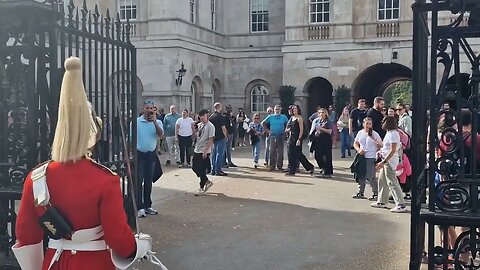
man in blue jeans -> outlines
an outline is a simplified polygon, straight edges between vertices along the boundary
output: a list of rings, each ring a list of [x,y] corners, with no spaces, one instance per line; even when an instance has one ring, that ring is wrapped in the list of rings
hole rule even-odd
[[[211,159],[212,157],[212,175],[227,176],[227,174],[222,171],[222,167],[225,161],[225,150],[227,138],[228,137],[227,130],[227,126],[230,120],[222,113],[222,104],[218,102],[214,104],[215,112],[210,116],[209,120],[215,127],[215,131],[214,144]]]
[[[280,105],[275,105],[274,110],[274,114],[267,116],[262,122],[265,132],[270,138],[270,144],[269,142],[270,150],[270,171],[274,171],[276,166],[279,170],[283,170],[284,149],[285,133],[285,128],[288,122],[288,119],[285,115],[281,114],[281,109],[282,109]]]
[[[136,197],[138,210],[137,217],[145,217],[146,214],[155,215],[159,212],[152,208],[152,202],[151,197],[153,177],[156,163],[158,158],[156,153],[157,139],[163,135],[163,125],[161,121],[156,119],[156,115],[154,113],[154,103],[150,100],[145,100],[143,107],[143,114],[137,118],[137,161],[138,171],[136,189]]]
[[[266,133],[265,136],[265,161],[264,165],[267,166],[268,166],[269,162],[270,152],[270,138]],[[273,114],[273,109],[272,107],[268,107],[267,110],[267,116]],[[271,126],[267,125],[268,128]]]
[[[235,125],[236,127],[236,117],[232,115],[232,109],[231,105],[227,105],[226,108],[226,113],[223,115],[228,118],[227,127],[226,125],[227,130],[226,147],[225,146],[226,156],[226,167],[238,167],[232,161],[231,153],[232,147],[233,138],[236,130]]]

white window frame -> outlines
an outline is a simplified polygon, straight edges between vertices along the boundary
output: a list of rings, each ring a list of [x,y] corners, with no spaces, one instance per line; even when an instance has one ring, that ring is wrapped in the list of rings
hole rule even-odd
[[[117,0],[118,10],[120,16],[120,20],[123,21],[127,21],[127,13],[130,12],[130,16],[129,21],[132,21],[137,20],[138,16],[138,1],[136,0]],[[132,15],[135,14],[135,16]]]
[[[269,10],[268,8],[269,4],[269,0],[250,0],[250,32],[253,33],[257,33],[268,32],[269,30]],[[257,16],[257,21],[256,22],[252,21],[254,16]],[[256,26],[256,30],[254,30],[254,23]],[[261,25],[261,31],[260,29],[259,31],[260,27]],[[261,20],[259,19],[258,18],[262,18]]]
[[[216,20],[216,0],[211,0],[210,5],[211,3],[211,30],[216,31],[217,26],[216,25],[217,21]]]
[[[310,24],[321,24],[330,23],[331,19],[330,8],[331,10],[331,0],[310,0],[309,3],[309,20]],[[315,15],[316,20],[312,22],[312,15]],[[325,20],[325,14],[328,15],[328,20]],[[314,5],[315,7],[315,11],[311,10]],[[328,5],[328,9],[327,10],[326,5]]]
[[[401,0],[378,0],[377,3],[377,20],[380,21],[395,21],[400,19],[401,13],[400,5]],[[380,12],[383,11],[384,13],[384,18],[380,18]],[[397,11],[398,13],[398,17],[394,17],[394,12]],[[389,11],[391,15],[389,19],[387,16],[387,12]],[[387,3],[391,4],[391,8],[387,8]],[[383,4],[383,8],[380,7],[382,2]],[[395,3],[399,4],[397,5],[399,6],[394,6]]]
[[[197,0],[190,0],[189,2],[190,18],[190,22],[196,24],[197,22]]]
[[[251,88],[250,92],[251,104],[251,108],[250,108],[252,113],[261,112],[265,112],[269,105],[270,92],[268,88],[265,85],[261,84],[256,84]],[[257,99],[253,97],[261,97],[261,102],[257,102]]]

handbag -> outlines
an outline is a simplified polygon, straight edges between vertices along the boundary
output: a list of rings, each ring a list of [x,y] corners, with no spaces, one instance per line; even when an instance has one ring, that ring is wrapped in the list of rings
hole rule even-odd
[[[247,123],[245,122],[243,122],[243,128],[244,130],[248,130],[249,127]]]

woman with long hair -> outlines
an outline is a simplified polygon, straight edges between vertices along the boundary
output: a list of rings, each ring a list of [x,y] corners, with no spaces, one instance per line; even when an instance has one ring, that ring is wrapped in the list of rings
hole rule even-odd
[[[245,134],[247,129],[246,129],[244,124],[247,118],[247,117],[244,111],[243,112],[243,108],[239,108],[239,112],[237,115],[236,119],[238,126],[238,146],[246,146]]]
[[[323,173],[326,178],[331,178],[333,173],[332,154],[332,139],[331,135],[332,131],[332,124],[328,118],[328,109],[322,108],[318,110],[319,117],[313,121],[309,134],[312,142],[311,148],[315,153],[315,159],[320,169],[323,169]]]
[[[304,132],[308,132],[303,128],[305,127],[303,118],[301,115],[301,108],[297,105],[292,105],[292,114],[291,118],[289,122],[290,123],[286,130],[290,135],[288,139],[288,171],[285,175],[295,175],[300,163],[304,166],[305,169],[311,173],[313,173],[314,169],[314,165],[310,163],[302,152],[302,145],[303,139],[302,139]]]
[[[396,169],[399,164],[400,157],[399,154],[399,150],[401,146],[400,136],[397,130],[397,119],[393,116],[386,116],[383,121],[382,128],[387,131],[383,141],[383,146],[381,150],[381,156],[382,160],[376,165],[377,170],[379,170],[379,181],[378,179],[379,191],[377,202],[371,204],[372,207],[377,208],[387,208],[389,194],[389,190],[393,196],[396,206],[389,211],[396,213],[406,212],[407,211],[401,188],[398,180],[396,176]]]
[[[332,135],[331,133],[332,139],[332,147],[335,148],[336,148],[338,134],[338,130],[336,122],[337,118],[337,113],[334,108],[332,104],[328,107],[329,115],[329,119],[332,124]]]
[[[340,133],[341,149],[341,158],[345,158],[346,154],[347,150],[348,152],[348,156],[351,156],[351,140],[352,140],[349,133],[349,126],[350,112],[348,108],[349,107],[345,107],[342,112],[337,122],[337,126]]]

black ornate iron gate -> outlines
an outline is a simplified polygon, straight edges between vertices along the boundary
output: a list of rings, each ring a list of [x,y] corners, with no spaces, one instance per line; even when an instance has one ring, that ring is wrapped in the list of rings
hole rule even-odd
[[[480,269],[480,201],[479,154],[480,138],[475,137],[479,132],[480,94],[479,90],[480,76],[480,52],[475,52],[470,44],[480,39],[480,0],[416,0],[413,6],[414,14],[413,83],[414,117],[413,144],[415,145],[412,164],[427,164],[414,167],[414,174],[411,225],[411,249],[410,270],[419,270],[424,250],[428,258],[428,269]],[[454,227],[462,227],[462,234],[454,236]],[[468,82],[464,81],[462,73],[468,73]],[[427,239],[425,247],[425,227],[428,227]],[[447,102],[450,108],[444,107]]]
[[[49,159],[49,148],[53,138],[56,123],[59,94],[64,68],[64,60],[70,56],[77,56],[82,60],[83,78],[88,96],[97,113],[104,120],[104,130],[96,151],[97,159],[120,175],[125,204],[130,223],[134,226],[135,215],[129,190],[128,177],[124,155],[129,157],[127,161],[132,164],[135,159],[129,158],[137,152],[131,150],[136,141],[136,121],[130,121],[136,118],[136,50],[130,42],[130,26],[128,22],[121,22],[118,15],[113,19],[107,10],[105,15],[101,15],[96,5],[94,11],[87,10],[85,0],[82,7],[75,7],[72,1],[67,5],[57,0],[47,0],[40,2],[29,0],[0,0],[0,251],[0,269],[17,269],[16,263],[9,250],[15,239],[15,211],[16,205],[21,196],[23,181],[28,171],[38,163]],[[129,139],[125,150],[122,143],[122,128]],[[132,129],[125,128],[132,123]]]

